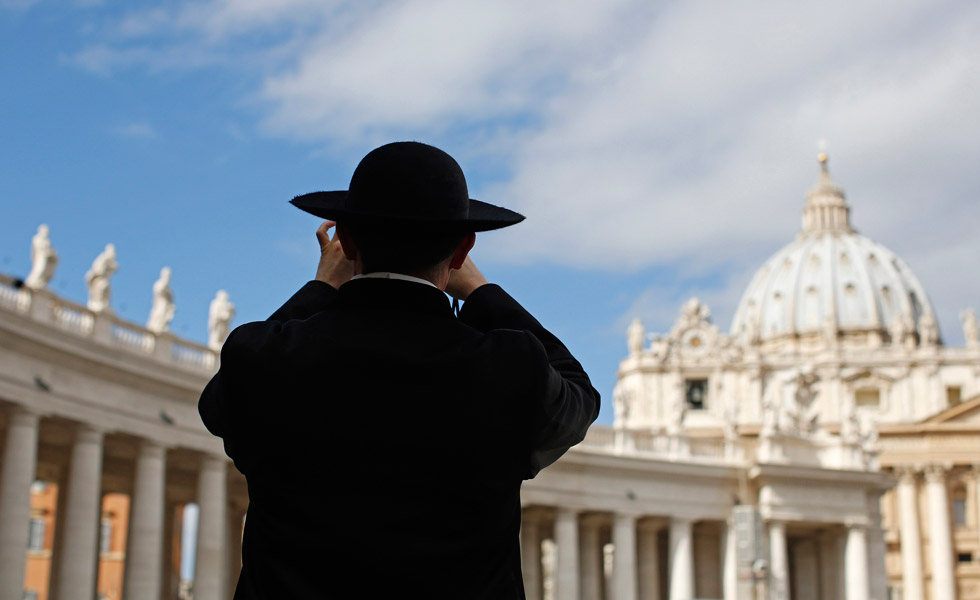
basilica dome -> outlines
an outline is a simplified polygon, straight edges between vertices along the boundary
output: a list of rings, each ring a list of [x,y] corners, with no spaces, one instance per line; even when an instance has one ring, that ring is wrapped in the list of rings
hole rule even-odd
[[[821,172],[817,184],[808,192],[802,220],[802,230],[793,241],[772,255],[756,273],[742,297],[733,320],[731,333],[746,344],[779,339],[813,338],[834,341],[840,339],[859,340],[874,343],[939,344],[939,334],[934,311],[920,282],[905,263],[887,248],[857,233],[850,224],[850,211],[842,190],[829,177],[826,154],[820,154]]]

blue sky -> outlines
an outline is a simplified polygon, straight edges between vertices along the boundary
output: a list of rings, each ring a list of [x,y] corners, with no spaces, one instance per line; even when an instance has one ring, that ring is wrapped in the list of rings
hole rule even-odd
[[[356,162],[372,147],[397,139],[418,139],[446,149],[462,163],[474,197],[522,211],[529,220],[510,230],[480,235],[474,257],[490,278],[500,283],[563,339],[586,366],[605,401],[601,421],[611,422],[611,393],[629,319],[639,315],[651,331],[667,331],[686,297],[706,299],[720,328],[727,330],[738,299],[755,268],[797,233],[805,192],[815,180],[817,139],[828,139],[832,176],[846,190],[857,230],[902,255],[921,279],[936,307],[946,343],[962,344],[958,311],[980,305],[980,208],[976,164],[980,149],[980,6],[973,2],[797,3],[774,2],[702,3],[609,0],[602,2],[435,1],[215,0],[160,2],[0,0],[0,233],[0,272],[23,276],[28,272],[30,238],[46,222],[61,260],[53,284],[55,292],[84,303],[83,275],[106,242],[116,243],[120,270],[113,280],[113,307],[126,318],[144,323],[160,267],[171,266],[177,311],[171,328],[182,337],[205,340],[208,303],[218,289],[228,289],[240,323],[263,318],[315,272],[317,221],[286,204],[292,196],[314,190],[345,188]]]

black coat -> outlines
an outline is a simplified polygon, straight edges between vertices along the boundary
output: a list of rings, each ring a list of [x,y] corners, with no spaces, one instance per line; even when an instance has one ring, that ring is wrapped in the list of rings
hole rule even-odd
[[[309,282],[267,321],[245,324],[231,333],[221,352],[221,368],[203,392],[198,409],[208,430],[224,439],[226,451],[247,479],[250,501],[243,543],[243,566],[235,598],[523,598],[519,541],[521,484],[581,440],[599,411],[599,395],[569,350],[498,286],[485,285],[473,292],[456,318],[443,291],[422,284],[400,280],[358,279],[343,285],[339,291],[319,281]]]

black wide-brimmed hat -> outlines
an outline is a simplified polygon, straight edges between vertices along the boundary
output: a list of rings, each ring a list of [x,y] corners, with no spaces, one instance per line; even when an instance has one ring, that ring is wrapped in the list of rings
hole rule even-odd
[[[524,220],[524,216],[511,210],[469,198],[466,182],[461,168],[451,156],[437,148],[417,142],[396,142],[379,147],[367,154],[356,167],[347,190],[310,193],[296,197],[290,202],[301,209],[319,217],[340,222],[356,222],[375,225],[410,226],[433,230],[486,231],[510,226]]]

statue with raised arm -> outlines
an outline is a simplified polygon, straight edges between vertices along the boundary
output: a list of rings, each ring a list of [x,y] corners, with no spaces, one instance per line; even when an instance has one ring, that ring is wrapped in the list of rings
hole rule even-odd
[[[49,229],[47,225],[43,224],[38,227],[37,233],[32,237],[31,256],[32,268],[25,282],[25,286],[34,290],[45,289],[53,277],[58,261],[58,256],[51,244],[49,236]]]
[[[175,313],[175,306],[172,291],[170,287],[171,271],[170,267],[163,267],[158,280],[153,284],[153,299],[146,327],[150,331],[158,334],[167,331]]]
[[[111,290],[109,279],[118,269],[118,264],[116,260],[116,253],[114,245],[109,243],[101,253],[97,256],[92,265],[85,275],[85,281],[88,288],[88,308],[94,312],[112,312],[109,305]]]
[[[967,348],[973,348],[980,347],[980,328],[976,314],[972,308],[963,311],[960,316],[962,321],[964,338]]]
[[[636,318],[631,323],[627,331],[627,340],[630,356],[634,356],[638,355],[642,352],[645,338],[645,329],[640,319]]]
[[[208,326],[209,334],[208,345],[212,350],[219,351],[229,333],[231,321],[235,313],[235,307],[229,300],[229,294],[224,290],[219,290],[210,304]]]

